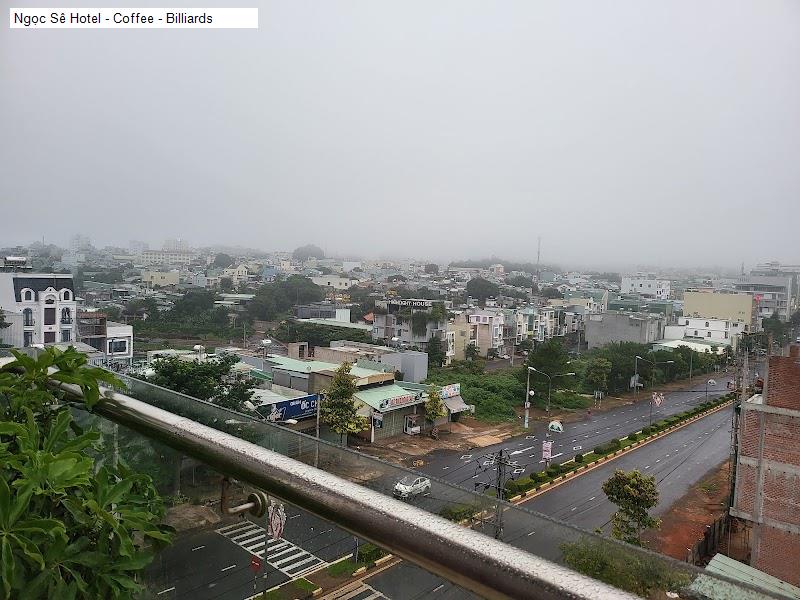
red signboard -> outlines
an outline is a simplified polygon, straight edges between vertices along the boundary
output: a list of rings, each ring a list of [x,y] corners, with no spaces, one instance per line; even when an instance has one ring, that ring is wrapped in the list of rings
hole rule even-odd
[[[250,566],[251,570],[255,573],[259,572],[262,567],[262,559],[254,555],[251,559]]]

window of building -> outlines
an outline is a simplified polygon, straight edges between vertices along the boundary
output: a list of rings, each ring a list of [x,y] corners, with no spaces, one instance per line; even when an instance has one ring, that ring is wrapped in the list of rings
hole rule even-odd
[[[33,312],[31,308],[27,308],[23,310],[23,322],[24,326],[29,327],[34,325]]]
[[[62,296],[63,300],[67,301],[71,300],[71,292],[68,290],[64,290]]]
[[[61,322],[65,324],[70,324],[72,321],[71,316],[71,312],[69,308],[63,308],[61,312]]]
[[[44,343],[55,343],[55,332],[45,332],[44,335]]]
[[[27,290],[23,291],[23,300],[26,301],[32,301],[33,299],[33,291],[31,290]]]
[[[127,340],[113,340],[108,342],[108,353],[110,354],[127,353]]]
[[[712,334],[710,331],[708,332],[707,333],[707,337],[710,338]]]
[[[729,335],[728,336],[728,331],[725,331],[724,334],[724,338],[727,339],[728,339]]]
[[[54,304],[55,303],[55,299],[53,297],[49,297],[45,300],[45,304],[50,305]]]
[[[697,337],[698,337],[698,330],[694,330],[694,336]]]
[[[24,332],[23,345],[25,347],[30,347],[33,342],[33,332]]]
[[[709,322],[705,322],[705,327],[708,328],[709,326]]]
[[[55,325],[56,319],[55,308],[44,308],[44,325]]]
[[[71,331],[67,329],[61,331],[61,342],[70,342],[71,340]]]

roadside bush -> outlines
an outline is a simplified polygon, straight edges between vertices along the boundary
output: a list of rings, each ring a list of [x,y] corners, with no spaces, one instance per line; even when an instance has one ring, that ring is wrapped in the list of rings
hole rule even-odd
[[[370,543],[362,544],[358,549],[358,560],[364,562],[371,563],[379,559],[387,554],[385,550]]]
[[[439,511],[439,515],[446,519],[457,522],[471,517],[478,512],[480,506],[474,505],[465,505],[457,504],[459,505],[447,506]]]
[[[546,472],[539,472],[535,474],[535,479],[537,483],[543,483],[548,480],[548,476]]]
[[[613,450],[617,450],[617,449],[621,448],[621,442],[618,438],[613,438],[609,443],[609,448]]]
[[[529,490],[534,487],[534,483],[531,477],[525,477],[517,480],[516,479],[517,493],[521,493]]]
[[[604,446],[596,446],[593,451],[596,455],[600,456],[604,454],[605,453],[605,449]]]
[[[583,455],[580,453],[579,453],[575,455],[574,459],[576,463],[582,463],[584,459]]]
[[[646,436],[651,434],[652,432],[652,430],[650,426],[645,426],[642,430],[642,435]]]
[[[636,432],[632,432],[627,436],[629,441],[637,441],[638,439],[638,435]]]
[[[552,466],[548,467],[546,471],[549,477],[555,477],[561,474],[560,466],[558,465],[550,465]]]
[[[506,482],[505,487],[506,492],[506,496],[509,497],[519,494],[519,485],[517,481],[512,479]]]

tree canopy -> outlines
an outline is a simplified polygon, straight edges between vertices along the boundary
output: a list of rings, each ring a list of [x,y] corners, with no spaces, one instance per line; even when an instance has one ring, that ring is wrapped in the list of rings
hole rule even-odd
[[[424,271],[427,274],[438,274],[439,272],[439,267],[438,265],[433,263],[425,264]]]
[[[571,371],[569,364],[569,354],[560,342],[556,338],[551,339],[537,346],[535,350],[529,353],[526,365],[546,374],[552,378],[557,375],[561,375]],[[530,375],[531,388],[535,390],[537,395],[545,395],[548,391],[548,379],[533,371]],[[557,386],[563,388],[571,388],[574,384],[574,379],[570,377],[561,377],[553,380],[553,390]],[[523,376],[527,378],[527,374],[523,372]]]
[[[495,284],[485,279],[478,277],[468,280],[466,287],[467,294],[481,303],[485,302],[488,297],[496,297],[499,293],[499,287]]]
[[[265,284],[257,290],[254,298],[248,305],[248,314],[257,319],[271,321],[276,319],[280,316],[288,313],[295,304],[321,301],[325,295],[323,289],[312,282],[309,278],[297,275],[293,275],[288,278]]]
[[[167,357],[154,361],[152,367],[155,373],[145,378],[148,382],[203,400],[207,400],[224,407],[240,411],[247,411],[244,403],[252,398],[254,386],[245,376],[233,373],[233,367],[240,359],[229,354],[216,359],[201,361],[190,361],[182,360],[178,357]]]
[[[446,415],[447,412],[439,391],[435,386],[431,386],[428,391],[428,398],[425,403],[425,419],[433,424],[438,419]]]
[[[36,359],[14,351],[15,360],[0,369],[0,592],[4,598],[135,598],[141,590],[135,575],[151,561],[158,546],[169,542],[171,529],[161,524],[166,510],[148,475],[134,472],[121,462],[109,461],[98,465],[95,457],[103,454],[100,432],[80,426],[73,418],[64,392],[51,390],[48,382],[53,379],[78,385],[84,394],[80,406],[89,411],[99,402],[99,383],[122,385],[110,372],[88,366],[86,357],[71,348],[64,352],[48,347]],[[49,374],[50,366],[58,370]]]
[[[314,244],[308,244],[303,246],[299,247],[294,250],[292,255],[294,260],[301,261],[305,261],[310,258],[325,259],[325,254],[323,250]]]
[[[352,365],[344,361],[336,371],[327,389],[321,392],[323,397],[320,407],[321,420],[329,426],[331,430],[340,435],[340,439],[346,446],[346,435],[360,432],[367,427],[368,423],[366,418],[357,414],[354,396],[357,390],[355,379],[350,373]]]
[[[428,343],[427,350],[429,367],[441,367],[445,359],[445,354],[442,342],[438,337],[431,337]]]
[[[213,266],[219,268],[227,268],[234,264],[234,259],[229,255],[225,253],[218,253],[214,259]]]
[[[612,503],[617,505],[618,509],[612,517],[612,535],[616,538],[635,545],[641,545],[640,537],[644,529],[659,527],[660,521],[649,514],[649,510],[657,505],[659,497],[654,476],[643,476],[638,470],[627,472],[617,469],[614,474],[603,484],[602,489]]]

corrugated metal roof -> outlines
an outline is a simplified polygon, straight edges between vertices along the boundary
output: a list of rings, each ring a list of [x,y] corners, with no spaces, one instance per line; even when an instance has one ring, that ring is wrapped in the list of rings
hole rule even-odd
[[[800,600],[800,588],[791,585],[777,578],[745,564],[718,553],[712,559],[705,569],[711,573],[718,574],[736,581],[751,585],[778,596]],[[750,595],[740,588],[733,590],[731,585],[721,580],[700,575],[691,586],[712,599],[744,598],[757,597],[755,593]]]
[[[304,373],[317,373],[327,371],[335,371],[341,364],[311,360],[300,360],[278,355],[269,354],[267,360],[282,368],[293,371]],[[363,378],[378,374],[386,374],[383,372],[352,365],[350,374],[358,378]]]
[[[381,411],[388,411],[407,406],[424,402],[424,399],[419,392],[415,393],[405,389],[393,383],[394,384],[380,386],[359,391],[355,394],[355,398],[366,404],[374,409]],[[387,404],[391,399],[409,397],[409,401],[393,406]]]

